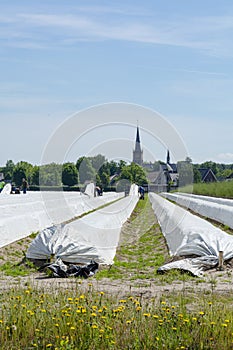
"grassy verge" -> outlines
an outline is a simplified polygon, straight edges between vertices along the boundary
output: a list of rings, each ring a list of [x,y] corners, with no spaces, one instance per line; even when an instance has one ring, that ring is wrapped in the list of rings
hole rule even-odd
[[[179,189],[180,192],[191,193],[195,194],[202,195],[217,197],[228,198],[233,199],[233,181],[225,181],[225,182],[205,183],[198,183],[194,184],[191,186],[187,186],[180,188]]]
[[[0,295],[0,350],[33,349],[72,350],[81,349],[91,350],[120,349],[132,349],[136,350],[149,349],[216,349],[227,350],[233,347],[233,338],[232,333],[233,321],[232,304],[229,308],[229,301],[222,297],[217,297],[213,294],[203,295],[195,295],[187,297],[183,295],[172,295],[168,297],[155,298],[146,301],[130,295],[123,299],[112,298],[101,292],[94,292],[90,284],[89,291],[81,295],[77,284],[77,290],[57,293],[53,291],[47,294],[36,291],[30,288],[24,289],[16,289],[9,291],[7,299],[4,295]]]

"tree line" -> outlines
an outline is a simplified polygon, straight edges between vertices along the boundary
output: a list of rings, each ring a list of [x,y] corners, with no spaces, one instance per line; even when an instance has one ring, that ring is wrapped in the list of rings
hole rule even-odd
[[[77,159],[76,163],[70,162],[66,162],[63,164],[52,163],[44,165],[33,165],[25,161],[20,161],[15,164],[12,160],[8,160],[5,166],[0,168],[0,172],[4,173],[4,179],[13,183],[17,186],[21,186],[23,178],[27,179],[30,186],[74,186],[83,185],[88,182],[93,181],[98,186],[105,188],[118,181],[123,180],[127,180],[131,183],[135,182],[140,185],[147,183],[146,174],[142,167],[134,163],[128,165],[124,160],[114,161],[108,161],[103,155],[99,154],[92,157],[86,157],[84,156]]]

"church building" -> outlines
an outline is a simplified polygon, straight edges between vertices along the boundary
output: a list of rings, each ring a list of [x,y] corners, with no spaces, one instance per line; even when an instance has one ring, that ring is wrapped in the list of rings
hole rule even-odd
[[[133,150],[133,162],[141,166],[143,165],[143,152],[141,148],[139,132],[139,128],[137,125],[136,139],[134,152]]]
[[[157,165],[151,163],[147,163],[143,162],[143,152],[140,140],[139,127],[137,125],[136,136],[135,147],[133,151],[133,162],[141,166],[145,169],[147,175],[148,183],[148,190],[156,192],[160,192],[169,190],[170,186],[170,182],[174,184],[174,188],[178,186],[178,176],[176,164],[170,164],[170,153],[168,149],[167,153],[167,157],[166,162],[167,163],[157,162],[156,161]]]

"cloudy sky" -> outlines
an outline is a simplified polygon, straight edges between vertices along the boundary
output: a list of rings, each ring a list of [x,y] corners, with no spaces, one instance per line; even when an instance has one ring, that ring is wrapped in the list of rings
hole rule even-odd
[[[140,105],[158,112],[175,128],[184,141],[190,156],[195,163],[210,160],[226,163],[233,163],[232,131],[233,119],[233,2],[229,0],[198,0],[194,1],[180,0],[111,1],[49,0],[32,1],[2,0],[0,6],[0,89],[1,145],[0,166],[4,165],[9,158],[14,161],[25,160],[35,164],[40,163],[43,150],[52,134],[70,115],[92,106],[114,102],[124,102]],[[158,159],[164,159],[164,154],[158,149],[153,156]],[[128,139],[135,138],[135,130],[129,129]],[[86,151],[82,149],[74,161]],[[138,123],[143,126],[143,116]],[[142,131],[142,144],[145,136]]]

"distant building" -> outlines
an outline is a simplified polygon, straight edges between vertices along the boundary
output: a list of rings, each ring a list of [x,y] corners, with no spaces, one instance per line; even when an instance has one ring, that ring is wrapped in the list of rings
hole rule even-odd
[[[200,168],[198,169],[201,175],[201,181],[204,182],[216,182],[217,180],[216,176],[215,175],[211,169],[209,168]]]
[[[178,187],[178,182],[179,178],[177,170],[177,165],[170,162],[170,153],[168,149],[167,154],[166,163],[158,162],[156,168],[153,163],[143,163],[143,152],[141,144],[140,139],[139,127],[137,125],[136,135],[135,148],[133,151],[133,162],[143,167],[147,173],[148,185],[148,190],[155,192],[161,192],[169,190],[170,188],[174,188]]]

